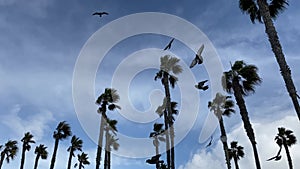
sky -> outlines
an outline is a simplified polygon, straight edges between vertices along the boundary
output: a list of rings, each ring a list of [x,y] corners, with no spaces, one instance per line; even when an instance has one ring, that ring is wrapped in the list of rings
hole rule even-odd
[[[34,136],[36,144],[26,155],[25,168],[32,168],[35,156],[33,150],[37,144],[45,144],[48,148],[49,154],[48,160],[40,160],[40,168],[48,168],[53,150],[54,140],[51,135],[60,121],[67,121],[70,125],[73,133],[84,141],[83,151],[88,153],[91,164],[85,168],[94,168],[99,122],[95,100],[107,87],[115,87],[120,95],[120,111],[109,112],[108,116],[118,120],[118,136],[121,145],[119,151],[113,152],[112,167],[116,169],[155,168],[144,162],[154,151],[149,135],[155,122],[163,122],[155,112],[157,106],[161,105],[163,98],[163,88],[160,81],[154,81],[154,77],[159,67],[159,57],[168,54],[179,58],[184,71],[178,77],[178,84],[171,92],[172,98],[179,103],[180,112],[175,123],[176,139],[176,167],[180,169],[208,168],[213,169],[225,168],[223,148],[219,138],[220,132],[207,107],[207,102],[213,99],[215,92],[219,90],[218,72],[228,70],[232,61],[243,60],[247,63],[256,65],[259,69],[258,73],[262,79],[261,85],[257,86],[256,93],[245,98],[251,121],[255,132],[261,164],[263,169],[288,168],[285,153],[280,162],[269,162],[265,161],[277,153],[278,147],[274,141],[278,126],[293,130],[296,137],[300,139],[300,126],[264,30],[264,24],[252,24],[248,16],[242,13],[238,7],[238,1],[221,0],[208,2],[169,0],[162,1],[118,0],[103,1],[97,0],[84,1],[74,0],[33,0],[29,1],[19,0],[0,0],[0,120],[0,146],[10,139],[17,140],[20,148],[22,136],[29,130]],[[298,42],[300,38],[299,8],[300,2],[290,0],[288,8],[274,21],[288,63],[291,69],[296,88],[300,88],[300,63]],[[246,137],[237,106],[236,113],[224,119],[229,141],[237,140],[245,149],[246,156],[240,160],[240,168],[255,168],[250,142]],[[70,138],[60,142],[55,168],[66,168],[68,155],[67,149],[70,144]],[[205,45],[203,53],[204,63],[189,70],[188,66],[201,44]],[[295,169],[300,167],[300,147],[298,143],[290,149]],[[210,88],[204,92],[198,92],[194,87],[195,83],[205,79],[209,80],[208,84]],[[3,168],[14,169],[19,167],[21,153],[20,149],[17,158],[9,163],[4,163]],[[160,50],[174,37],[175,39],[169,51]],[[108,11],[109,15],[101,17],[91,15],[97,11]],[[205,148],[211,134],[214,138],[212,146]],[[165,147],[161,144],[161,151]],[[73,164],[77,161],[74,157]]]

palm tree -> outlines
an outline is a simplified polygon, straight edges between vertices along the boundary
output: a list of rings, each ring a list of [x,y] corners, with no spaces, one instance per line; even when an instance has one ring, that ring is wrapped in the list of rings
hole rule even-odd
[[[71,169],[71,167],[72,157],[76,157],[75,156],[74,152],[78,150],[81,151],[82,151],[82,147],[83,141],[78,137],[77,137],[74,135],[71,140],[71,146],[68,146],[70,147],[66,150],[69,152],[69,157],[67,169]]]
[[[159,147],[160,141],[165,142],[165,138],[162,136],[164,133],[163,125],[165,124],[155,123],[153,127],[153,132],[151,132],[149,137],[152,138],[153,138],[153,144],[155,147],[155,152],[156,154],[154,155],[158,156],[160,155],[159,151]],[[159,166],[159,161],[157,161],[156,165],[156,169],[159,169],[160,165]]]
[[[292,78],[291,71],[285,59],[283,52],[276,29],[274,25],[273,21],[279,14],[281,12],[285,9],[288,4],[288,0],[270,0],[269,3],[265,0],[239,0],[239,6],[242,11],[250,15],[250,18],[253,24],[257,20],[262,23],[262,18],[265,26],[265,31],[268,37],[273,52],[280,68],[281,75],[282,75],[288,92],[291,98],[296,112],[299,120],[300,120],[300,108],[299,103],[297,97],[300,98],[297,94],[295,85]]]
[[[15,140],[9,140],[6,144],[5,142],[4,149],[1,151],[0,156],[1,156],[0,159],[0,169],[2,168],[2,165],[5,159],[6,159],[7,163],[9,163],[11,159],[12,160],[13,160],[15,156],[16,157],[18,149],[17,145],[17,141]]]
[[[234,159],[235,167],[235,169],[239,169],[238,162],[238,160],[241,160],[239,159],[244,157],[244,153],[243,148],[242,146],[238,146],[238,142],[237,141],[233,141],[232,143],[231,141],[231,148],[229,150],[229,157],[230,161],[232,159]]]
[[[244,128],[250,141],[252,145],[253,150],[257,169],[261,168],[259,160],[259,156],[257,151],[254,131],[251,124],[248,114],[247,107],[246,109],[245,101],[243,97],[255,92],[255,85],[261,84],[261,80],[257,73],[258,68],[256,66],[252,65],[248,65],[243,62],[245,61],[236,61],[232,67],[231,65],[231,70],[227,72],[224,72],[223,78],[222,80],[223,88],[229,93],[233,93],[235,97],[235,99],[239,108],[242,119],[244,126]]]
[[[72,135],[71,129],[69,125],[70,124],[68,124],[64,121],[63,121],[59,123],[56,129],[56,131],[54,131],[53,137],[55,140],[54,149],[51,161],[50,168],[51,169],[55,168],[54,167],[55,162],[56,158],[57,151],[58,149],[59,141],[63,140],[67,138]]]
[[[208,102],[208,106],[210,109],[210,111],[214,112],[214,113],[219,120],[219,124],[221,133],[221,137],[220,137],[223,144],[223,148],[224,150],[227,167],[229,169],[231,168],[230,161],[228,153],[228,148],[226,131],[225,128],[222,115],[226,116],[230,116],[230,114],[235,112],[234,108],[233,110],[234,104],[235,103],[231,100],[228,100],[232,97],[228,96],[224,96],[220,93],[217,93],[216,96],[212,102]]]
[[[84,165],[89,165],[90,163],[88,159],[88,155],[86,153],[82,152],[82,153],[77,155],[78,163],[76,163],[74,167],[76,168],[78,164],[79,165],[79,169],[85,168],[84,167]]]
[[[48,148],[46,147],[42,144],[41,144],[35,148],[35,152],[34,152],[36,155],[34,166],[34,169],[37,169],[39,159],[41,158],[42,159],[47,159],[48,155],[48,153],[46,149]]]
[[[25,158],[25,153],[26,151],[30,151],[31,147],[30,143],[35,143],[35,141],[33,139],[33,135],[29,132],[27,132],[21,140],[21,142],[23,142],[22,150],[22,154],[21,159],[20,169],[23,169],[24,168]]]
[[[285,127],[280,127],[279,129],[278,127],[278,132],[276,137],[275,138],[277,144],[279,145],[281,151],[282,144],[285,149],[288,161],[289,167],[291,169],[293,169],[292,160],[288,147],[290,147],[295,144],[296,144],[297,141],[295,136],[293,135],[293,131],[283,128]]]
[[[116,134],[117,129],[116,126],[117,122],[118,121],[114,120],[107,119],[107,125],[106,125],[104,130],[105,130],[106,145],[105,146],[105,154],[104,169],[110,169],[111,167],[111,148],[113,147],[114,150],[118,150],[119,146],[119,145],[116,138],[114,137]]]
[[[97,111],[101,116],[100,129],[99,134],[97,151],[96,158],[96,169],[99,169],[100,167],[101,156],[102,150],[103,138],[104,128],[106,123],[107,116],[106,114],[107,108],[112,111],[116,109],[116,108],[121,109],[121,107],[115,104],[115,103],[119,101],[120,98],[118,94],[117,95],[117,90],[110,88],[106,88],[104,93],[101,94],[96,101],[96,104],[100,106],[98,110]]]
[[[171,121],[172,115],[171,99],[169,86],[171,85],[172,88],[174,88],[175,84],[178,80],[178,78],[174,75],[177,75],[182,72],[181,66],[177,63],[181,60],[175,57],[171,57],[170,55],[166,55],[162,57],[161,56],[160,63],[161,61],[160,67],[160,71],[156,74],[155,79],[156,80],[160,78],[165,90],[166,104],[166,108],[163,112],[166,134],[166,139],[167,159],[167,164],[169,169],[175,169],[175,165],[174,158],[175,160],[174,143],[174,128]],[[170,127],[170,131],[168,130]]]

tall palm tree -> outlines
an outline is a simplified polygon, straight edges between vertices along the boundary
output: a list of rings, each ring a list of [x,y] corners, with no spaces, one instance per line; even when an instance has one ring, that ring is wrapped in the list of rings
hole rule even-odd
[[[175,75],[177,75],[182,72],[182,67],[177,63],[181,60],[175,57],[171,57],[170,55],[166,55],[160,58],[160,71],[156,74],[155,79],[156,80],[160,78],[165,90],[166,104],[166,109],[163,114],[164,118],[166,134],[166,139],[167,159],[167,164],[169,169],[175,169],[175,163],[174,158],[175,160],[174,143],[174,128],[171,121],[172,117],[171,97],[170,92],[170,84],[173,89],[175,87],[175,83],[179,80],[178,79]]]
[[[27,132],[21,140],[21,142],[23,142],[22,148],[22,152],[21,159],[20,169],[23,169],[24,168],[25,158],[25,153],[26,151],[30,151],[31,147],[30,143],[35,143],[35,141],[33,139],[33,135],[29,132]]]
[[[48,155],[48,153],[46,149],[48,148],[46,147],[42,144],[41,144],[35,148],[35,152],[34,152],[36,155],[34,166],[34,169],[37,169],[39,159],[41,158],[42,159],[47,159]]]
[[[252,145],[253,150],[257,169],[261,169],[258,152],[257,150],[254,131],[251,124],[246,106],[245,101],[243,97],[255,92],[255,85],[257,85],[261,83],[261,79],[258,75],[257,72],[258,68],[256,66],[252,65],[248,65],[242,61],[236,61],[232,67],[231,65],[231,70],[226,72],[224,72],[222,83],[223,84],[223,88],[229,93],[233,93],[235,97],[235,99],[239,108],[242,119],[244,126],[244,128],[250,141]]]
[[[69,153],[69,157],[67,169],[71,169],[72,157],[76,157],[75,156],[74,152],[78,150],[81,151],[82,151],[82,146],[83,142],[78,136],[77,138],[74,134],[74,136],[72,136],[71,142],[71,146],[69,146],[67,150]]]
[[[96,101],[96,104],[100,106],[98,110],[97,111],[101,116],[100,129],[99,134],[97,151],[96,158],[96,169],[99,169],[100,167],[101,156],[102,150],[104,129],[106,122],[107,117],[106,112],[108,108],[111,111],[115,110],[116,108],[121,109],[121,107],[115,104],[115,103],[119,101],[120,98],[116,90],[112,88],[106,88],[104,92],[104,93],[101,94]]]
[[[283,128],[285,127],[280,127],[279,129],[278,127],[278,132],[276,137],[275,138],[277,144],[279,145],[281,151],[282,144],[285,149],[288,161],[289,167],[291,169],[293,169],[292,159],[289,151],[289,147],[290,147],[295,144],[296,144],[297,140],[295,136],[293,135],[293,131]]]
[[[218,118],[219,122],[220,129],[221,133],[221,137],[220,137],[223,144],[223,148],[224,150],[227,167],[229,169],[231,168],[231,166],[228,151],[227,137],[225,128],[222,115],[226,116],[230,116],[230,114],[235,112],[234,108],[233,110],[234,104],[235,103],[231,100],[229,99],[232,97],[228,96],[224,96],[220,93],[217,93],[215,98],[214,98],[212,102],[208,102],[208,106],[210,109],[210,111],[214,112],[215,116]]]
[[[88,159],[88,155],[86,153],[82,152],[82,153],[77,155],[78,163],[76,163],[74,167],[76,168],[78,164],[79,168],[80,169],[84,168],[84,165],[89,165],[90,163]]]
[[[285,59],[280,41],[275,27],[273,21],[279,14],[281,12],[285,9],[288,4],[288,0],[269,0],[269,3],[265,0],[239,0],[239,6],[242,11],[250,15],[250,19],[254,24],[256,20],[260,22],[264,22],[265,27],[265,31],[268,37],[273,52],[280,68],[281,75],[282,75],[288,92],[291,98],[296,112],[299,120],[300,120],[300,108],[297,96],[299,99],[299,95],[297,95],[295,86],[292,78],[291,71]]]
[[[69,124],[66,123],[66,121],[63,121],[59,123],[56,129],[53,134],[53,138],[55,139],[54,149],[51,161],[50,168],[51,169],[53,169],[55,164],[56,156],[58,148],[59,142],[60,141],[66,139],[70,136],[72,135],[71,129],[69,125]]]
[[[232,143],[231,141],[231,148],[229,150],[229,156],[230,160],[233,159],[234,159],[235,167],[235,169],[239,169],[238,162],[238,160],[241,160],[239,159],[244,157],[244,153],[243,148],[242,146],[238,146],[238,142],[237,141],[233,141]]]
[[[163,125],[165,124],[155,123],[153,127],[153,132],[151,132],[149,137],[152,138],[153,138],[153,144],[155,147],[155,152],[156,154],[154,155],[158,156],[160,155],[159,151],[159,147],[160,141],[165,142],[165,138],[163,136],[164,132]],[[159,164],[159,160],[157,160],[156,165],[156,169],[159,169],[160,165]]]
[[[4,148],[1,152],[0,155],[1,156],[0,159],[0,169],[1,169],[4,161],[6,158],[7,163],[8,163],[16,157],[18,149],[17,145],[17,141],[15,140],[9,140],[9,141],[5,143]]]
[[[105,154],[104,169],[110,169],[111,167],[111,150],[112,146],[114,150],[118,150],[119,146],[118,142],[116,141],[119,140],[115,138],[116,133],[117,129],[116,125],[118,121],[114,120],[107,119],[107,126],[106,124],[104,131],[105,129],[105,139],[106,137],[105,144]]]

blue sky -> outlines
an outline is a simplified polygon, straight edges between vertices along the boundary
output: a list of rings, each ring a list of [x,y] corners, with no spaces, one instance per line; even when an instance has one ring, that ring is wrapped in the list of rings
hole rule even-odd
[[[267,169],[288,167],[285,159],[277,163],[264,161],[275,154],[277,150],[276,144],[270,144],[273,140],[279,125],[293,130],[298,138],[300,137],[299,123],[297,119],[269,44],[262,24],[252,24],[247,16],[242,14],[238,7],[238,1],[229,1],[223,0],[210,2],[188,1],[158,1],[120,0],[100,1],[93,0],[84,2],[77,0],[33,0],[29,2],[20,0],[0,0],[0,75],[1,79],[0,90],[0,144],[4,144],[9,139],[13,139],[20,140],[25,132],[29,131],[33,133],[38,144],[47,144],[50,156],[47,161],[40,161],[41,168],[48,168],[54,142],[51,135],[59,122],[65,120],[71,125],[73,133],[84,140],[84,151],[88,153],[92,164],[85,168],[94,168],[96,145],[81,125],[74,107],[72,91],[72,82],[76,61],[88,39],[94,35],[96,31],[113,21],[126,15],[144,12],[160,12],[175,15],[184,19],[193,24],[205,34],[210,41],[222,63],[225,71],[229,68],[229,62],[242,59],[248,63],[257,65],[263,81],[261,85],[257,87],[256,93],[246,98],[251,120],[254,124],[262,166]],[[218,139],[219,135],[218,128],[214,133],[215,140],[212,147],[205,149],[206,143],[199,143],[198,139],[208,113],[207,102],[212,99],[211,89],[197,94],[200,99],[199,115],[188,134],[176,147],[176,166],[181,169],[206,168],[219,169],[225,166],[221,143]],[[95,89],[93,95],[97,96],[107,87],[111,84],[112,77],[120,63],[130,57],[133,53],[150,48],[163,48],[169,41],[170,37],[152,34],[144,34],[128,38],[115,45],[107,54],[99,65],[95,81]],[[287,61],[291,67],[293,77],[296,87],[300,87],[300,63],[298,42],[300,38],[299,8],[300,2],[291,0],[289,8],[279,16],[275,22]],[[157,70],[153,69],[146,69],[141,71],[133,78],[127,91],[129,95],[128,99],[122,95],[120,97],[131,102],[133,107],[142,112],[147,110],[152,111],[161,101],[162,95],[159,91],[163,89],[159,81],[155,82],[153,79]],[[253,157],[250,145],[243,131],[239,113],[225,119],[229,140],[237,140],[246,148],[246,157],[240,161],[241,168],[254,165]],[[154,122],[144,123],[133,122],[116,113],[109,117],[116,118],[120,121],[118,127],[121,134],[138,138],[147,138]],[[154,168],[144,163],[145,158],[137,159],[113,155],[113,168]],[[193,51],[180,41],[175,39],[170,52],[179,57],[183,66],[190,63],[194,56]],[[60,143],[56,168],[64,168],[66,164],[67,154],[66,150],[69,145],[70,140],[66,140]],[[197,81],[210,78],[207,67],[199,66],[187,73],[192,73]],[[181,82],[179,76],[179,81],[182,88],[178,87],[171,91],[175,101],[181,101],[181,94],[190,84],[192,92],[197,92],[191,84]],[[295,168],[300,167],[300,160],[299,145],[295,145],[291,150]],[[32,168],[35,154],[31,150],[27,155],[25,168]],[[20,151],[17,158],[8,165],[4,163],[5,168],[10,169],[19,167]],[[131,68],[140,66],[154,60],[146,57],[143,61],[135,60]],[[99,10],[108,11],[109,15],[102,18],[90,15],[94,12]],[[185,126],[176,126],[177,132],[186,130]],[[121,80],[116,82],[121,86],[128,83]],[[92,124],[90,128],[95,127],[95,134],[98,128]],[[145,148],[139,147],[147,152],[149,147]],[[102,42],[110,39],[99,39]],[[202,57],[209,59],[208,55]],[[207,45],[204,51],[209,49]],[[154,96],[160,96],[158,100]],[[93,113],[96,117],[96,109]]]

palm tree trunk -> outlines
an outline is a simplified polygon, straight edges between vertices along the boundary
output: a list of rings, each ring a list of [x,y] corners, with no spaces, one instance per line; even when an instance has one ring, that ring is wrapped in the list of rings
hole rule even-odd
[[[174,150],[175,152],[174,145],[174,138],[175,136],[173,123],[171,121],[170,126],[170,133],[171,147],[171,165],[172,169],[175,169],[175,154]]]
[[[108,157],[109,153],[108,155],[108,149],[109,145],[108,140],[109,134],[108,136],[108,131],[106,131],[105,134],[105,139],[106,137],[105,144],[105,154],[104,165],[104,169],[107,169],[108,167]]]
[[[261,169],[258,153],[257,151],[255,138],[254,131],[251,124],[248,114],[244,99],[243,100],[242,91],[239,82],[237,78],[234,78],[232,83],[234,92],[234,95],[238,106],[240,110],[240,114],[244,125],[244,128],[250,141],[252,145],[254,155],[257,169]]]
[[[79,169],[82,169],[82,165],[83,167],[81,160],[79,163]]]
[[[106,153],[108,153],[108,168],[106,169],[110,169],[111,167],[111,154],[110,150]]]
[[[105,150],[105,154],[104,165],[104,169],[107,169],[108,163],[108,154],[107,150]]]
[[[238,161],[237,157],[234,157],[235,169],[239,169]]]
[[[271,47],[276,59],[278,64],[279,64],[281,74],[282,74],[288,92],[291,98],[296,112],[299,120],[300,120],[300,109],[299,102],[298,102],[296,89],[291,75],[291,71],[285,59],[276,29],[274,25],[267,5],[265,0],[257,0],[258,5],[259,7],[260,13],[263,18],[264,23],[265,27],[265,31],[268,36]]]
[[[21,160],[20,169],[23,169],[24,168],[25,158],[25,152],[26,150],[23,143],[22,149]]]
[[[157,143],[155,146],[156,157],[158,154],[159,156],[159,147]],[[156,164],[156,169],[159,169],[159,160]],[[159,136],[155,136],[155,142],[158,143],[159,141],[157,137]]]
[[[286,143],[283,144],[285,149],[288,161],[289,167],[289,169],[293,169],[292,159],[290,155],[290,153],[288,147]]]
[[[0,169],[2,168],[3,162],[5,158],[5,154],[3,153],[1,153],[0,165]]]
[[[59,139],[55,139],[55,142],[54,149],[51,161],[50,168],[50,169],[54,169],[54,165],[56,160],[57,148],[58,150]]]
[[[96,169],[100,169],[101,156],[102,152],[103,136],[104,128],[104,124],[105,120],[103,116],[101,114],[101,119],[100,128],[98,142],[97,150],[96,159]]]
[[[224,154],[225,152],[225,158],[227,166],[228,169],[231,169],[231,166],[229,157],[228,148],[227,139],[225,127],[224,125],[222,115],[219,120],[220,129],[221,133],[221,140],[223,144]]]
[[[169,87],[168,75],[165,71],[163,74],[163,81],[165,92],[165,94],[167,101],[166,103],[167,111],[164,111],[165,130],[166,134],[166,139],[167,163],[168,169],[174,169],[171,167],[172,163],[170,148],[170,136],[169,125],[169,121],[171,110],[171,101]]]
[[[67,169],[71,169],[72,155],[73,153],[72,148],[69,153],[69,156]]]
[[[35,169],[37,169],[38,163],[40,156],[38,153],[35,159],[34,168]]]

